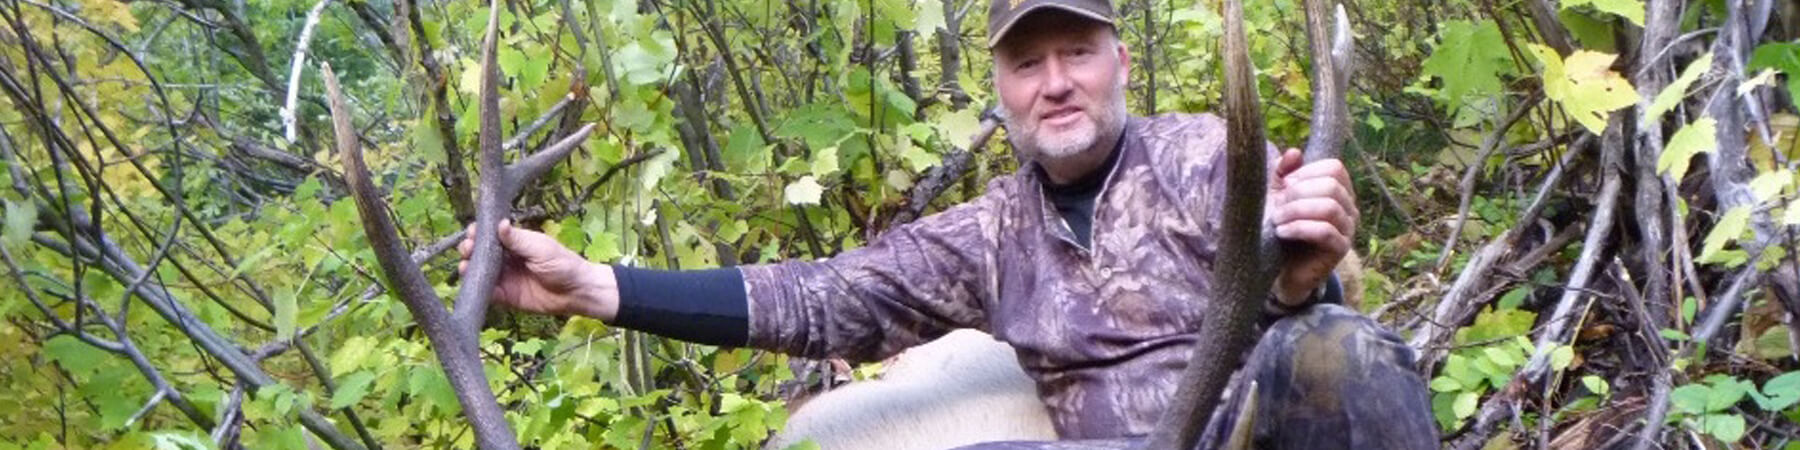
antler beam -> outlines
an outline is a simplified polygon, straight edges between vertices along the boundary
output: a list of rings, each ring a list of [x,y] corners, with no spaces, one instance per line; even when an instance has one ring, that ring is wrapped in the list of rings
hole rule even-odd
[[[338,150],[345,166],[345,177],[384,276],[428,337],[482,449],[517,449],[521,448],[484,374],[479,348],[479,332],[501,267],[502,257],[496,230],[499,221],[510,213],[511,202],[528,185],[568,155],[590,134],[594,126],[590,123],[552,145],[513,164],[504,166],[496,61],[499,5],[495,1],[491,7],[482,48],[480,97],[479,164],[482,180],[477,192],[475,244],[453,312],[446,308],[417,264],[411,260],[370,177],[335,74],[327,64],[324,70]]]
[[[1267,189],[1267,142],[1243,25],[1242,0],[1226,0],[1224,10],[1225,33],[1223,46],[1227,135],[1227,184],[1219,234],[1219,259],[1243,263],[1215,265],[1214,279],[1219,295],[1206,323],[1174,397],[1146,448],[1154,449],[1194,449],[1233,372],[1256,340],[1253,326],[1283,260],[1283,247],[1275,238],[1262,235],[1263,207]],[[1307,162],[1337,157],[1348,133],[1344,91],[1348,83],[1351,42],[1348,21],[1340,6],[1336,11],[1337,30],[1330,42],[1325,41],[1326,0],[1305,0],[1314,69],[1312,133],[1306,146]]]

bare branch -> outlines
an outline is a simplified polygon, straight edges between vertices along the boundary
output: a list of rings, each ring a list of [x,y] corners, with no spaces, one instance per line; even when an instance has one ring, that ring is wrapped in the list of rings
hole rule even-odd
[[[1485,291],[1491,269],[1523,233],[1525,227],[1535,222],[1536,211],[1541,211],[1549,195],[1559,189],[1571,163],[1581,152],[1572,150],[1564,153],[1564,159],[1552,169],[1538,189],[1533,202],[1515,226],[1492,239],[1471,257],[1436,308],[1431,319],[1424,321],[1407,345],[1420,350],[1416,364],[1422,373],[1429,373],[1446,351],[1444,346],[1436,344],[1448,340],[1456,330],[1455,325],[1460,325],[1472,317],[1486,298],[1477,294]],[[1583,148],[1583,144],[1578,142],[1572,148]]]
[[[908,201],[904,209],[895,214],[886,226],[889,228],[910,222],[921,216],[932,201],[955,184],[968,170],[975,154],[980,153],[1000,127],[1000,122],[997,118],[989,116],[984,118],[967,149],[956,149],[946,156],[940,164],[930,169],[912,189],[908,194]]]
[[[565,96],[531,123],[517,131],[513,137],[506,140],[503,147],[506,151],[520,148],[530,136],[554,119],[566,108],[574,102],[575,96],[571,94]]]
[[[1485,161],[1497,150],[1512,126],[1527,115],[1544,96],[1534,93],[1531,97],[1500,122],[1483,143],[1475,158],[1469,162],[1459,186],[1460,196],[1457,216],[1450,232],[1440,250],[1440,254],[1436,262],[1434,272],[1441,272],[1446,266],[1467,221],[1478,176],[1485,165]]]
[[[284,106],[278,111],[285,126],[285,138],[288,143],[294,143],[297,139],[297,104],[299,87],[307,51],[312,36],[324,9],[332,0],[318,0],[308,13],[296,43],[295,50],[291,59],[291,66]]]

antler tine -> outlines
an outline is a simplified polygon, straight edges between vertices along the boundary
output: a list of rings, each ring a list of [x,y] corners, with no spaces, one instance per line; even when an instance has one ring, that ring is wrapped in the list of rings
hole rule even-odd
[[[1349,132],[1346,93],[1350,71],[1352,38],[1347,17],[1340,3],[1328,13],[1325,0],[1305,0],[1304,7],[1307,18],[1307,31],[1314,68],[1312,92],[1314,108],[1311,123],[1312,132],[1306,145],[1305,157],[1308,162],[1338,157]]]
[[[398,234],[386,207],[371,180],[347,108],[343,101],[340,84],[328,62],[322,69],[338,152],[344,166],[344,177],[363,223],[365,232],[388,283],[423,327],[441,326],[447,319],[446,311],[417,264],[413,263]]]
[[[455,321],[472,335],[478,334],[485,317],[493,287],[498,279],[502,256],[497,233],[497,225],[509,212],[511,198],[502,195],[510,183],[503,161],[498,86],[498,70],[496,62],[499,10],[498,0],[492,0],[490,4],[490,12],[482,47],[479,99],[479,144],[478,165],[482,179],[477,189],[474,246],[463,274],[464,284],[458,293],[454,311]]]
[[[506,172],[506,177],[509,181],[501,194],[501,198],[508,202],[517,197],[523,189],[576,149],[591,133],[596,125],[589,123],[569,135],[546,148],[508,166]]]

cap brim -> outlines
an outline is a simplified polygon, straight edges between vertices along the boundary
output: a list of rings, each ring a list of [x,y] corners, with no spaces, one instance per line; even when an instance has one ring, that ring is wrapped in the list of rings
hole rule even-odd
[[[990,34],[987,44],[987,48],[991,49],[996,46],[1007,33],[1019,22],[1026,17],[1047,8],[1057,9],[1068,12],[1110,25],[1115,25],[1112,20],[1098,13],[1070,6],[1051,3],[1049,4],[1040,4],[1031,6],[1022,12],[1013,15],[1011,19],[1002,24],[998,30]]]

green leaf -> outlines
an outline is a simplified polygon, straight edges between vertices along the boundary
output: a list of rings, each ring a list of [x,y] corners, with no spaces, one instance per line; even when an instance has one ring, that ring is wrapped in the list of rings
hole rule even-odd
[[[1630,83],[1618,73],[1609,69],[1617,55],[1581,50],[1574,53],[1565,58],[1559,58],[1556,51],[1538,44],[1531,44],[1527,47],[1543,66],[1544,89],[1547,96],[1561,104],[1574,119],[1596,135],[1602,133],[1606,127],[1606,113],[1636,104],[1639,99]]]
[[[1756,398],[1758,404],[1764,411],[1780,411],[1800,402],[1800,371],[1787,373],[1773,378],[1767,381],[1762,389],[1762,395]]]
[[[332,355],[330,359],[331,372],[333,376],[337,376],[354,371],[364,366],[368,356],[378,343],[374,338],[363,336],[354,336],[345,340]]]
[[[1706,411],[1724,411],[1737,404],[1750,392],[1755,391],[1755,386],[1751,383],[1728,375],[1716,374],[1705,379],[1711,386],[1711,394],[1707,399],[1705,406]]]
[[[1683,341],[1687,341],[1691,339],[1689,335],[1681,331],[1673,329],[1663,329],[1658,332],[1663,338],[1679,342]]]
[[[814,177],[809,175],[801,178],[787,185],[784,189],[784,199],[788,204],[801,205],[818,205],[824,188],[819,185]]]
[[[504,76],[513,77],[518,77],[526,64],[526,57],[523,51],[515,46],[511,46],[501,45],[496,51],[496,62],[498,67]]]
[[[1603,379],[1595,375],[1587,375],[1580,380],[1588,390],[1598,395],[1604,396],[1609,393],[1609,384]]]
[[[856,131],[856,126],[841,103],[814,103],[790,111],[772,133],[779,138],[797,138],[802,140],[807,147],[817,149],[833,146]]]
[[[583,250],[583,255],[592,261],[613,261],[622,256],[618,234],[613,232],[607,227],[609,222],[603,217],[596,215],[592,215],[584,219],[581,229],[582,235],[586,240],[586,244]]]
[[[339,384],[330,402],[330,409],[341,409],[355,404],[367,395],[370,386],[375,377],[372,373],[365,371],[359,371],[351,375],[338,380]]]
[[[1765,202],[1773,198],[1793,182],[1793,173],[1786,170],[1773,170],[1759,175],[1750,182],[1749,186],[1755,198],[1758,203]]]
[[[1680,307],[1680,311],[1684,324],[1689,324],[1693,323],[1697,311],[1698,303],[1696,298],[1692,296],[1688,296],[1683,299],[1683,301]]]
[[[1784,212],[1781,220],[1783,225],[1791,226],[1792,225],[1800,225],[1800,197],[1790,201],[1784,206]]]
[[[1438,392],[1453,392],[1463,390],[1463,385],[1452,378],[1445,376],[1440,376],[1433,379],[1429,385],[1431,390]]]
[[[1643,0],[1565,0],[1562,5],[1564,9],[1582,5],[1590,5],[1600,11],[1618,15],[1625,18],[1635,25],[1642,27],[1645,21],[1645,6]]]
[[[1711,396],[1711,389],[1699,384],[1688,384],[1676,388],[1670,392],[1669,396],[1671,403],[1677,410],[1693,414],[1697,414],[1706,412],[1705,406],[1707,402],[1707,398]]]
[[[1457,331],[1454,342],[1458,344],[1469,344],[1490,341],[1508,337],[1525,335],[1530,329],[1536,318],[1536,314],[1530,311],[1515,309],[1506,309],[1502,308],[1485,311],[1478,315],[1474,323],[1469,326]]]
[[[1509,369],[1517,366],[1519,361],[1515,359],[1511,355],[1497,347],[1489,346],[1484,349],[1484,355],[1493,362],[1503,369]]]
[[[771,147],[762,138],[755,128],[746,124],[740,124],[732,128],[728,136],[726,145],[723,151],[726,169],[734,173],[758,173],[766,171],[771,163],[772,152]]]
[[[1532,286],[1521,286],[1510,290],[1505,294],[1497,304],[1497,308],[1502,310],[1517,309],[1532,291]]]
[[[1458,419],[1466,418],[1472,416],[1476,411],[1479,399],[1479,395],[1474,392],[1464,392],[1457,395],[1452,406],[1452,411]]]
[[[37,210],[35,204],[31,202],[17,202],[6,200],[4,206],[4,228],[0,230],[0,244],[4,244],[9,247],[18,247],[28,240],[36,222]]]
[[[641,169],[638,174],[639,188],[646,191],[652,191],[671,170],[679,152],[667,151],[651,157],[640,165]]]
[[[887,20],[894,28],[906,30],[913,29],[916,25],[916,14],[911,0],[863,0],[867,2],[873,2],[873,9],[876,17]],[[892,42],[883,39],[881,43]]]
[[[74,373],[83,375],[93,372],[109,359],[105,352],[69,335],[56,335],[43,343],[43,353],[59,364],[66,370]]]
[[[827,178],[837,173],[840,169],[840,164],[839,147],[835,146],[829,146],[814,151],[812,156],[810,173],[815,177],[822,178]]]
[[[548,342],[542,339],[537,338],[533,338],[522,342],[517,343],[512,346],[512,352],[522,355],[535,355],[539,353]]]
[[[277,338],[282,340],[291,339],[296,331],[297,323],[298,308],[296,295],[293,291],[284,289],[276,294],[274,300],[274,322]]]
[[[1441,79],[1439,94],[1453,109],[1459,109],[1469,98],[1486,98],[1499,92],[1503,88],[1500,76],[1509,72],[1511,67],[1509,53],[1500,31],[1493,21],[1450,21],[1443,24],[1440,34],[1440,42],[1421,66],[1422,75]]]
[[[1735,414],[1713,414],[1702,417],[1704,431],[1727,444],[1737,443],[1743,436],[1746,425],[1744,418]]]
[[[946,21],[942,2],[925,0],[917,2],[913,5],[917,14],[911,29],[920,37],[915,37],[915,43],[919,39],[931,37],[937,30],[946,28]]]
[[[1745,69],[1752,72],[1766,68],[1771,68],[1779,71],[1787,75],[1787,88],[1796,108],[1800,108],[1800,43],[1777,43],[1760,44],[1754,51]]]
[[[914,173],[922,173],[941,162],[941,157],[925,148],[908,142],[903,142],[900,157],[906,161],[910,170]]]
[[[210,442],[191,432],[173,431],[162,431],[148,434],[148,439],[152,442],[152,447],[158,450],[205,450],[213,448]]]
[[[1432,407],[1433,415],[1442,429],[1454,429],[1460,420],[1454,413],[1452,408],[1457,394],[1450,392],[1440,392],[1432,396]]]
[[[644,36],[640,36],[621,47],[612,57],[617,72],[622,79],[632,85],[646,85],[663,81],[672,75],[676,55],[673,35],[665,30],[655,30]]]
[[[1716,262],[1715,258],[1726,245],[1739,237],[1746,231],[1751,213],[1751,206],[1736,206],[1725,212],[1704,239],[1703,250],[1695,260],[1701,262]]]
[[[1475,369],[1469,359],[1459,354],[1452,354],[1446,360],[1443,371],[1444,375],[1451,377],[1464,386],[1477,386],[1484,380],[1486,376]]]
[[[1572,364],[1574,357],[1573,347],[1566,345],[1559,345],[1551,352],[1551,364],[1553,369],[1557,371],[1561,371],[1566,369]]]
[[[1617,40],[1615,36],[1615,26],[1610,20],[1606,20],[1581,10],[1565,8],[1555,14],[1561,23],[1576,40],[1581,48],[1608,53],[1617,53]]]
[[[1645,113],[1646,121],[1659,121],[1664,113],[1672,109],[1684,98],[1689,87],[1704,73],[1712,66],[1712,53],[1708,52],[1689,64],[1682,72],[1678,78],[1656,95],[1655,99]]]
[[[1709,117],[1703,117],[1679,130],[1670,138],[1658,160],[1657,167],[1658,172],[1668,175],[1679,181],[1684,177],[1693,156],[1702,153],[1709,153],[1717,149],[1716,132],[1716,120]]]
[[[245,445],[246,448],[255,448],[261,450],[308,450],[306,431],[297,424],[285,426],[271,426],[258,430],[254,439],[246,439],[255,443],[251,445]]]

